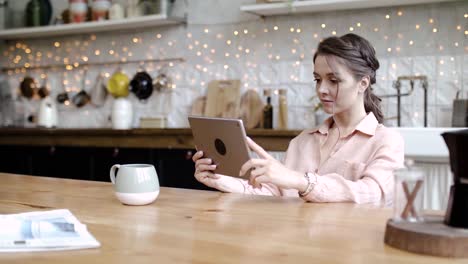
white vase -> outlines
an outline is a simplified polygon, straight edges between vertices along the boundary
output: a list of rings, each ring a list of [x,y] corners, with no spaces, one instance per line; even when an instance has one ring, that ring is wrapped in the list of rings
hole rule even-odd
[[[133,118],[133,109],[132,104],[129,99],[123,98],[116,98],[112,106],[112,127],[115,129],[128,129],[132,128]]]
[[[39,111],[38,120],[38,125],[44,127],[48,128],[57,127],[58,123],[58,113],[56,105],[54,101],[54,100],[49,96],[41,100]]]

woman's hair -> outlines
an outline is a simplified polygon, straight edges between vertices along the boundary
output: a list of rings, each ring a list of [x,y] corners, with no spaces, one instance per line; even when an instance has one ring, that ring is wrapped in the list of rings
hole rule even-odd
[[[373,112],[379,123],[382,123],[384,117],[380,105],[381,99],[373,93],[371,85],[376,83],[376,72],[379,67],[379,62],[376,57],[375,51],[369,41],[355,34],[350,33],[339,37],[330,37],[325,39],[319,44],[313,59],[314,63],[317,56],[320,55],[329,56],[331,55],[341,59],[341,60],[350,70],[353,73],[355,80],[359,80],[368,75],[370,79],[370,85],[366,90],[364,96],[364,105],[366,113]]]

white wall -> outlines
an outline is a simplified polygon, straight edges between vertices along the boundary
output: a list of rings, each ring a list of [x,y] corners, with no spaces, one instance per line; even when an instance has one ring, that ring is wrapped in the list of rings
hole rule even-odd
[[[187,62],[175,64],[167,70],[175,80],[176,88],[172,93],[160,94],[156,93],[145,103],[139,102],[131,95],[136,112],[135,127],[139,117],[168,114],[170,127],[187,127],[186,115],[197,97],[204,95],[209,80],[229,78],[242,80],[243,90],[254,89],[260,92],[266,88],[284,88],[288,89],[289,115],[289,128],[300,129],[316,125],[310,99],[315,94],[312,73],[312,56],[320,39],[330,36],[334,30],[340,35],[350,32],[350,27],[354,28],[353,32],[368,38],[376,48],[381,65],[375,90],[377,94],[395,93],[392,83],[398,76],[420,74],[429,76],[429,125],[448,127],[451,122],[451,105],[458,88],[467,91],[468,83],[468,59],[467,24],[468,2],[464,1],[436,4],[333,12],[303,15],[262,18],[239,12],[239,5],[255,1],[187,0],[177,0],[176,14],[188,13],[188,25],[153,28],[124,33],[98,33],[95,40],[88,35],[11,42],[0,46],[2,55],[1,66],[14,67],[13,58],[21,56],[20,66],[27,62],[45,65],[60,62],[67,58],[72,62],[81,62],[84,56],[91,62],[114,60],[171,57],[183,57]],[[107,119],[113,99],[109,97],[107,104],[101,108],[86,107],[82,108],[61,107],[61,127],[105,127],[110,125]],[[423,126],[422,88],[417,84],[414,96],[403,98],[402,126]],[[54,95],[62,91],[61,70],[46,72],[39,70],[26,73],[37,78],[42,74],[48,74]],[[78,90],[82,76],[80,71],[65,72],[66,88]],[[112,73],[116,67],[90,67],[86,89],[90,89],[98,72]],[[396,99],[383,99],[383,109],[387,116],[394,116],[396,112]],[[8,79],[14,93],[24,73],[12,73],[3,77]],[[144,68],[154,77],[162,65],[148,64]],[[131,78],[137,69],[137,65],[122,65],[123,69]],[[9,1],[12,8],[20,11],[27,1]],[[66,1],[54,0],[53,5],[58,10],[64,8]],[[30,102],[27,109],[32,112],[36,111],[38,102]],[[396,120],[389,120],[385,123],[391,126],[396,124]],[[59,48],[53,47],[56,41],[61,43]],[[142,41],[133,44],[134,37]],[[32,49],[30,54],[24,53],[27,48]],[[96,50],[102,53],[98,56],[94,55]],[[113,50],[114,54],[109,56],[109,50]],[[231,45],[226,44],[227,39],[231,41]],[[234,31],[241,32],[236,37]],[[389,13],[390,19],[384,18]],[[39,51],[43,56],[37,57]],[[437,33],[432,32],[437,27]]]

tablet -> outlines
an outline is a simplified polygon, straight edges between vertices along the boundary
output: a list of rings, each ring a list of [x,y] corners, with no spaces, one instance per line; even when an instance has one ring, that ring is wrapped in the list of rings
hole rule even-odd
[[[248,171],[244,176],[238,176],[242,165],[250,159],[249,149],[246,140],[246,135],[242,120],[238,119],[217,118],[194,116],[189,116],[188,118],[197,150],[202,150],[205,157],[212,159],[217,166],[215,173],[236,177],[247,178],[251,175]]]

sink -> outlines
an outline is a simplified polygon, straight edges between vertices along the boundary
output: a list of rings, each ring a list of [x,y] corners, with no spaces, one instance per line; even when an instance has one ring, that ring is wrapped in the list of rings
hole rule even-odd
[[[439,127],[434,127],[430,128],[422,127],[419,128],[415,127],[391,127],[398,131],[403,137],[405,145],[405,157],[416,161],[442,163],[448,163],[449,159],[449,154],[448,149],[441,135],[444,131],[451,131],[465,129],[467,128]]]

